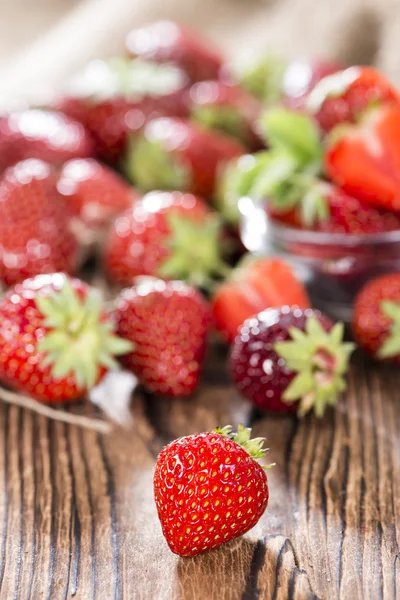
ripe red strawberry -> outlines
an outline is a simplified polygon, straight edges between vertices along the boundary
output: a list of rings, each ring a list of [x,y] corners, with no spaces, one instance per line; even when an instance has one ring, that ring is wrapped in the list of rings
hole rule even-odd
[[[153,393],[180,397],[193,393],[198,386],[206,349],[206,339],[211,319],[209,306],[197,290],[179,281],[166,282],[152,277],[140,279],[136,285],[123,291],[116,302],[115,317],[119,335],[133,343],[134,351],[124,357],[123,362],[139,379],[146,388]]]
[[[290,194],[286,188],[286,200],[288,200],[289,208],[285,210],[285,202],[281,200],[275,203],[273,197],[269,198],[267,209],[270,216],[291,226],[317,231],[333,233],[360,234],[374,234],[389,231],[400,230],[400,216],[392,212],[381,210],[362,202],[356,198],[350,196],[337,187],[324,181],[306,177],[297,179],[297,188],[298,197],[293,203],[294,197],[290,201]]]
[[[66,96],[57,103],[57,108],[83,123],[91,133],[101,156],[111,162],[117,161],[124,155],[128,136],[137,134],[148,119],[166,115],[187,116],[189,112],[188,103],[188,89],[189,80],[181,70],[171,65],[159,65],[136,60],[119,58],[106,61],[97,60],[88,64],[84,70],[70,84]]]
[[[318,417],[322,416],[326,406],[335,404],[338,395],[346,389],[344,377],[354,344],[342,342],[344,328],[342,323],[333,324],[325,315],[311,309],[302,310],[297,308],[284,307],[280,310],[270,309],[262,312],[246,321],[242,326],[232,347],[230,362],[231,373],[239,391],[259,408],[283,413],[297,412],[301,417],[313,408]]]
[[[193,81],[217,78],[222,64],[222,58],[218,50],[212,46],[209,40],[203,40],[201,36],[188,28],[171,21],[159,21],[144,27],[132,30],[126,38],[126,48],[131,56],[162,63],[174,63],[184,70]]]
[[[325,169],[331,179],[346,192],[369,204],[389,210],[400,211],[400,179],[399,175],[400,161],[400,106],[385,106],[367,111],[362,117],[358,125],[343,125],[340,129],[333,133],[326,150],[325,157]]]
[[[179,192],[161,192],[155,191],[147,194],[116,219],[111,229],[105,252],[105,265],[110,278],[121,285],[131,285],[137,276],[142,275],[158,276],[167,279],[182,279],[199,286],[207,286],[213,276],[224,275],[227,269],[221,258],[221,250],[222,234],[217,217],[200,197]]]
[[[307,104],[308,110],[313,114],[323,130],[327,133],[338,124],[356,122],[362,112],[369,107],[385,103],[393,103],[399,106],[400,102],[399,93],[383,74],[371,67],[352,67],[338,72],[323,79],[315,86],[308,99]]]
[[[171,551],[183,557],[191,557],[212,550],[244,534],[256,525],[267,507],[269,494],[266,472],[256,460],[267,452],[263,448],[264,438],[250,439],[251,430],[239,425],[238,433],[232,433],[232,428],[228,426],[211,432],[187,436],[174,441],[162,450],[157,460],[154,477],[154,495],[162,530]]]
[[[78,157],[88,157],[94,155],[95,149],[90,136],[82,125],[59,112],[35,109],[28,109],[0,117],[0,172],[22,160],[33,158],[41,159],[51,164],[58,166],[71,159]]]
[[[354,336],[359,345],[374,357],[381,360],[390,360],[400,364],[400,273],[383,275],[367,283],[359,293],[354,304],[352,326]]]
[[[336,61],[308,60],[297,60],[288,64],[284,72],[282,86],[284,104],[289,108],[296,110],[301,110],[305,109],[308,97],[310,93],[321,80],[342,70],[342,65]]]
[[[245,320],[264,309],[272,307],[279,307],[285,305],[294,305],[303,308],[309,307],[309,300],[303,284],[297,279],[289,265],[279,258],[262,258],[249,260],[247,256],[227,280],[218,288],[212,300],[212,309],[216,328],[221,332],[223,336],[228,342],[232,342],[237,334],[238,329]]]
[[[93,159],[76,159],[65,164],[60,173],[57,185],[59,193],[66,198],[71,212],[84,226],[96,230],[103,228],[116,216],[131,205],[139,197],[135,189],[129,185],[114,171]]]
[[[78,244],[70,229],[70,215],[64,198],[57,192],[56,179],[51,166],[42,161],[32,159],[21,162],[6,170],[0,181],[0,280],[10,285],[33,275],[61,270],[72,273],[78,267]]]
[[[100,293],[78,279],[70,279],[62,273],[41,275],[18,284],[0,300],[0,380],[14,389],[45,402],[69,401],[81,397],[98,382],[108,370],[118,366],[112,357],[129,351],[133,348],[128,341],[120,339],[114,334],[113,325],[104,307]]]
[[[218,81],[203,81],[193,85],[190,91],[191,109],[191,118],[207,128],[219,130],[238,139],[248,147],[257,148],[263,145],[256,131],[256,124],[261,112],[261,103],[239,86],[228,85]]]
[[[176,190],[186,191],[206,197],[213,195],[218,173],[229,160],[245,153],[245,148],[239,142],[228,136],[204,128],[198,125],[176,118],[160,118],[149,122],[145,127],[142,135],[131,143],[125,164],[125,171],[130,180],[145,192],[155,189]]]

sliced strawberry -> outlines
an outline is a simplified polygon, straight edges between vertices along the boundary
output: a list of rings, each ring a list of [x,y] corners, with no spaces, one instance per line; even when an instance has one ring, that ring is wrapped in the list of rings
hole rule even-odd
[[[378,71],[371,67],[351,67],[333,75],[326,77],[319,82],[309,96],[307,103],[309,111],[313,114],[324,131],[328,132],[335,126],[342,123],[353,123],[366,108],[384,103],[400,104],[400,97],[398,92],[390,82]]]
[[[325,169],[332,180],[348,193],[370,204],[389,210],[400,211],[400,106],[383,106],[377,109],[365,112],[359,125],[351,126],[345,126],[333,132],[325,153]]]
[[[248,318],[266,308],[286,306],[297,306],[306,309],[309,305],[309,299],[302,283],[297,280],[292,270],[284,261],[277,258],[267,258],[263,259],[244,260],[241,266],[234,271],[231,277],[217,289],[212,301],[213,314],[216,327],[223,335],[228,342],[232,342],[236,335],[239,326]]]

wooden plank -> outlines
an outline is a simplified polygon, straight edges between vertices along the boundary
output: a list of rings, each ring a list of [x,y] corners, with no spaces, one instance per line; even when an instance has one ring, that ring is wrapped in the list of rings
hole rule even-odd
[[[133,400],[134,424],[129,430],[117,429],[109,436],[50,421],[21,409],[0,405],[0,598],[64,598],[70,595],[80,599],[104,598],[183,599],[293,599],[330,598],[357,599],[394,598],[399,588],[398,552],[400,464],[398,393],[400,378],[395,369],[375,366],[358,357],[352,371],[349,392],[337,409],[318,422],[311,416],[299,422],[291,418],[254,414],[228,382],[223,351],[216,349],[208,362],[206,382],[195,398],[172,401],[137,392]],[[271,449],[269,459],[278,463],[269,473],[271,497],[269,507],[257,526],[247,535],[214,552],[192,559],[179,559],[170,552],[162,536],[152,496],[152,474],[157,453],[164,443],[176,436],[209,429],[222,422],[235,424],[252,422],[256,435],[266,435]]]

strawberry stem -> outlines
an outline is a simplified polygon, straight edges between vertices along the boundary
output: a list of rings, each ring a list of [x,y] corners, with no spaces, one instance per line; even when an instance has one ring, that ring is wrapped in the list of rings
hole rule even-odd
[[[234,432],[232,426],[229,425],[222,428],[217,428],[213,430],[213,432],[228,437],[239,445],[255,460],[262,458],[270,449],[262,447],[266,439],[262,437],[251,439],[251,428],[247,428],[243,425],[239,423],[237,432]]]
[[[0,400],[12,405],[27,409],[50,419],[92,430],[102,434],[106,434],[110,433],[112,428],[110,424],[102,420],[74,414],[64,411],[55,409],[41,403],[29,397],[15,393],[0,387]]]

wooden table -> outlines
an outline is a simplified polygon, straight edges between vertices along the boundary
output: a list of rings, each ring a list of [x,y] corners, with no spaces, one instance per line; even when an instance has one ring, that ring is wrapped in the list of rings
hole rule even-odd
[[[400,377],[395,367],[377,367],[356,356],[350,377],[349,391],[336,410],[319,422],[311,416],[301,421],[290,418],[254,415],[231,386],[226,373],[224,351],[216,349],[208,362],[204,385],[195,399],[172,401],[148,396],[139,390],[133,399],[134,425],[129,430],[117,429],[109,436],[48,420],[22,409],[0,405],[0,599],[58,599],[73,596],[80,599],[229,600],[281,599],[308,600],[314,598],[356,600],[394,599],[400,588],[398,561],[398,536],[400,529],[400,426],[399,397]],[[153,468],[159,449],[173,437],[210,429],[218,424],[252,422],[255,434],[267,436],[271,450],[269,459],[278,465],[269,471],[270,505],[258,525],[247,535],[214,552],[192,559],[180,559],[170,552],[161,532],[152,495]]]

